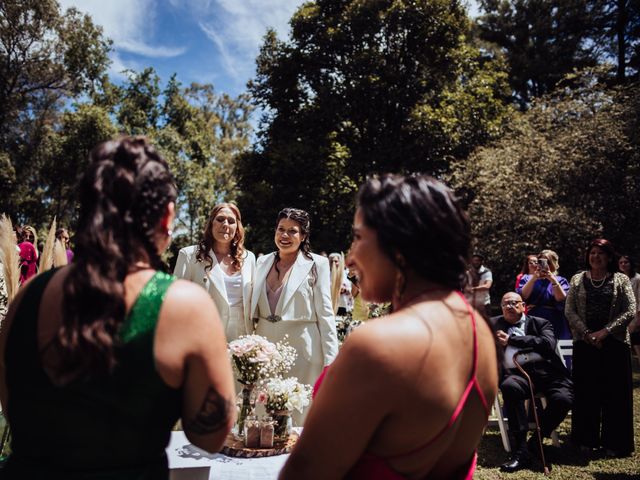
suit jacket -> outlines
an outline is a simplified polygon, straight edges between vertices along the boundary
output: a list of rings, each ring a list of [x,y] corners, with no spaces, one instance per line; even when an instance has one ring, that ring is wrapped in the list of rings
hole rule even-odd
[[[338,353],[338,343],[330,290],[330,266],[327,258],[312,253],[312,259],[307,258],[303,253],[299,252],[287,282],[284,288],[274,314],[280,317],[283,327],[287,322],[304,321],[310,321],[316,323],[319,332],[322,349],[322,357],[324,366],[330,364]],[[251,304],[252,317],[258,319],[258,303],[265,288],[267,276],[275,260],[275,252],[259,257],[256,267],[256,273]],[[305,345],[305,350],[311,351],[311,345]],[[305,337],[309,343],[312,339]],[[315,274],[312,270],[315,264]],[[261,300],[266,301],[264,295]]]
[[[189,280],[200,285],[207,290],[217,307],[224,326],[229,322],[230,308],[227,297],[223,273],[214,253],[210,251],[213,261],[212,268],[205,271],[205,263],[196,260],[197,246],[191,246],[180,249],[174,272],[177,277]],[[241,270],[242,278],[244,325],[246,334],[251,334],[253,330],[253,325],[250,314],[250,310],[253,282],[255,275],[256,261],[253,253],[246,249],[243,265]]]
[[[540,317],[525,315],[525,336],[509,336],[508,345],[521,349],[531,349],[542,357],[548,366],[549,371],[557,372],[558,374],[569,378],[570,373],[563,363],[556,349],[557,343],[552,325],[548,320]],[[507,332],[512,325],[502,316],[493,317],[491,321],[494,331],[501,330]],[[499,353],[501,359],[504,354],[504,347],[499,347]]]

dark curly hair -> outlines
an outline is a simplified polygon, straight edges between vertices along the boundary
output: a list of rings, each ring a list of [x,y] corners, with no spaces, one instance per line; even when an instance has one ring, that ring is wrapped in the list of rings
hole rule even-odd
[[[234,213],[237,223],[236,231],[231,243],[231,255],[233,259],[233,265],[236,270],[241,270],[245,254],[244,243],[245,231],[243,226],[240,212],[237,206],[232,203],[219,203],[213,207],[206,223],[202,240],[198,243],[196,255],[197,261],[205,263],[205,269],[210,270],[213,265],[213,259],[209,253],[213,248],[215,241],[212,232],[212,226],[216,216],[224,208],[228,208]]]
[[[312,258],[311,253],[310,238],[311,226],[310,216],[306,211],[299,209],[288,207],[281,210],[278,215],[276,221],[276,229],[281,219],[290,219],[296,222],[300,228],[300,233],[305,236],[299,247],[299,249],[306,257],[310,259]],[[278,264],[280,260],[279,250],[276,249],[274,267],[279,274]]]
[[[148,262],[152,268],[163,270],[164,266],[156,246],[158,224],[165,213],[168,204],[176,200],[176,187],[167,163],[143,137],[123,137],[99,145],[90,153],[89,166],[79,185],[80,214],[76,236],[76,257],[64,283],[63,322],[52,345],[59,355],[58,376],[67,378],[88,377],[110,372],[115,365],[114,349],[118,330],[125,317],[124,280],[139,261]]]
[[[403,270],[408,265],[420,276],[432,282],[453,289],[458,289],[467,267],[471,242],[470,224],[460,202],[451,189],[438,180],[425,175],[406,176],[388,174],[369,178],[361,188],[358,195],[358,205],[366,225],[376,231],[381,248],[391,261]],[[399,262],[398,253],[404,258],[404,265]]]

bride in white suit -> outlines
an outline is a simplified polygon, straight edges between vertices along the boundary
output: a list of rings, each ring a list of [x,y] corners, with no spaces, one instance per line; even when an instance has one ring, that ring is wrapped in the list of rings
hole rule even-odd
[[[258,258],[251,306],[257,334],[275,343],[288,335],[289,344],[295,348],[298,355],[294,366],[287,375],[297,377],[299,382],[313,385],[324,367],[332,362],[339,350],[330,290],[330,268],[328,260],[324,257],[310,253],[309,234],[310,221],[308,213],[300,209],[286,208],[278,214],[275,236],[277,251]],[[294,413],[293,419],[301,425],[305,415]]]
[[[232,203],[220,203],[213,208],[206,224],[203,240],[197,245],[186,247],[180,250],[174,271],[174,275],[194,282],[204,287],[213,299],[220,314],[228,343],[242,335],[252,334],[253,326],[250,314],[251,295],[256,263],[254,253],[244,249],[244,230],[239,209]]]

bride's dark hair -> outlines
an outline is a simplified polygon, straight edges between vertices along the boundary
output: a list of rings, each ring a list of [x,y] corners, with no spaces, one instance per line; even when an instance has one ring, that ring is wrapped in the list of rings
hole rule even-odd
[[[155,269],[164,269],[155,243],[159,224],[168,204],[176,200],[176,188],[167,163],[143,137],[124,137],[98,145],[90,154],[89,166],[79,185],[80,216],[76,236],[76,253],[73,264],[64,282],[63,322],[53,343],[58,360],[54,369],[59,377],[86,377],[110,372],[115,364],[114,346],[119,328],[125,318],[124,279],[138,261],[147,262]]]

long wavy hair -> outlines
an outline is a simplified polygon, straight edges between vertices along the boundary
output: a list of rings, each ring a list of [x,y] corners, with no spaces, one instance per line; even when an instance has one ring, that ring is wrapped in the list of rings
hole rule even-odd
[[[202,240],[198,243],[196,255],[197,261],[205,263],[205,270],[210,270],[213,265],[213,259],[209,253],[214,248],[215,240],[212,231],[213,222],[220,211],[225,208],[231,209],[236,218],[237,226],[236,231],[231,243],[231,255],[233,259],[232,263],[237,272],[241,270],[245,255],[244,241],[245,231],[243,226],[240,212],[237,206],[232,203],[219,203],[213,207],[206,223]]]
[[[134,269],[137,262],[147,262],[156,270],[164,269],[156,244],[159,223],[166,211],[168,204],[176,200],[176,187],[167,163],[143,137],[123,137],[99,145],[90,153],[89,166],[80,183],[79,190],[80,213],[76,237],[76,256],[64,283],[63,322],[52,344],[58,357],[53,369],[59,378],[84,378],[111,372],[116,362],[114,348],[117,343],[117,333],[126,315],[124,279]]]
[[[331,297],[334,314],[336,314],[338,310],[340,295],[344,274],[345,263],[343,255],[340,253],[331,253],[329,256],[330,265],[331,287]],[[337,263],[333,262],[334,257],[337,259]]]

